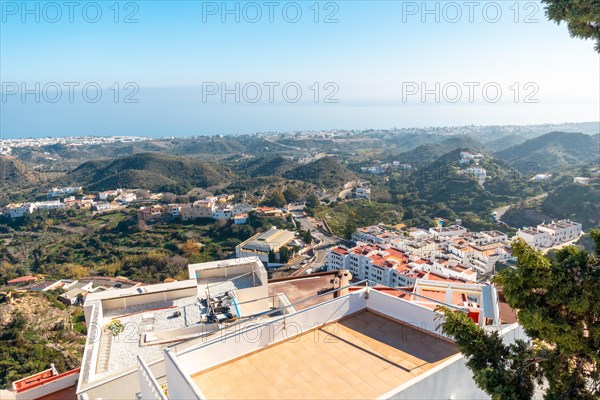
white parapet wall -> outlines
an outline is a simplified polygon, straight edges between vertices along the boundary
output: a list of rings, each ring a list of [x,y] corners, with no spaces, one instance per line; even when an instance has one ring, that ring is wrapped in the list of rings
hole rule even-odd
[[[477,386],[472,377],[472,373],[465,364],[466,361],[464,355],[458,354],[445,362],[428,371],[407,383],[380,398],[415,400],[423,400],[472,399],[489,399],[490,397]],[[517,324],[511,324],[498,329],[499,334],[501,335],[505,344],[513,343],[516,339],[525,340],[529,340],[524,334],[521,326]]]
[[[204,344],[184,350],[176,356],[185,371],[190,375],[210,368],[241,356],[251,353],[267,346],[293,337],[362,310],[366,308],[365,291],[359,291],[300,311],[296,313],[273,319],[266,323],[255,322],[242,325],[232,333],[225,334]]]
[[[166,397],[152,372],[141,357],[137,355],[138,367],[138,374],[140,385],[140,392],[143,400],[167,400],[167,397]]]
[[[402,300],[388,294],[380,292],[376,290],[370,290],[367,302],[367,308],[386,315],[399,321],[406,323],[435,335],[445,336],[438,327],[439,323],[436,318],[440,314],[429,308],[409,301]]]
[[[169,393],[169,399],[176,400],[187,400],[206,399],[199,388],[194,383],[186,370],[181,364],[176,355],[170,350],[165,350],[165,368],[167,375],[167,386]]]

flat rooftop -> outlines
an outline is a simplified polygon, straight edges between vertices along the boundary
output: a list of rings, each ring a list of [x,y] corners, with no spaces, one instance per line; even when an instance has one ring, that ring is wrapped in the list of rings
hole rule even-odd
[[[254,236],[241,244],[242,249],[257,250],[264,251],[275,250],[285,245],[295,238],[295,232],[273,228],[265,232]]]
[[[196,304],[198,300],[196,296],[191,296],[172,300],[149,303],[104,311],[104,317],[100,324],[103,328],[114,319],[118,320],[125,326],[125,330],[116,337],[107,332],[103,332],[99,344],[99,353],[95,372],[100,376],[116,373],[137,366],[136,355],[140,355],[150,362],[162,358],[166,345],[162,344],[140,346],[140,336],[146,333],[157,332],[168,329],[181,328],[197,324],[200,320],[201,315],[200,308]],[[172,317],[177,310],[182,314],[178,317]]]
[[[191,378],[208,399],[254,399],[273,398],[277,399],[352,398],[377,398],[433,368],[459,352],[455,345],[441,338],[370,311],[363,311],[279,343],[268,346],[261,350],[207,370],[192,374]]]

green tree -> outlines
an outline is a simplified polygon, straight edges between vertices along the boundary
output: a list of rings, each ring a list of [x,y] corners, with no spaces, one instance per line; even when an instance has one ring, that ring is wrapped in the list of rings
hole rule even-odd
[[[467,358],[467,366],[472,370],[476,383],[495,399],[529,399],[533,395],[533,382],[544,383],[545,399],[597,399],[600,394],[600,259],[600,231],[592,230],[590,234],[596,243],[596,256],[574,246],[566,247],[547,257],[529,247],[523,240],[519,239],[513,243],[513,252],[518,261],[514,269],[510,268],[499,273],[493,280],[498,284],[510,306],[517,310],[519,322],[531,340],[530,344],[519,341],[509,346],[503,346],[497,333],[487,333],[459,311],[443,310],[446,320],[441,324],[443,332],[454,337],[459,348]]]
[[[280,248],[279,251],[279,261],[282,263],[287,263],[291,257],[292,254],[291,253],[290,249],[284,246],[285,247]]]
[[[287,203],[292,203],[297,202],[300,196],[299,192],[293,187],[287,187],[283,193],[283,194]]]
[[[268,262],[270,263],[274,263],[276,260],[276,253],[272,250],[270,250],[268,256]]]
[[[595,50],[600,53],[600,3],[596,0],[542,0],[546,5],[546,13],[549,19],[559,24],[564,21],[567,25],[569,32],[572,37],[596,40]]]
[[[315,194],[312,194],[308,196],[308,197],[305,204],[307,208],[313,209],[317,208],[320,204],[320,200],[319,199]]]
[[[263,202],[264,205],[275,207],[284,207],[287,203],[285,198],[282,192],[278,191],[276,191],[272,193],[272,194],[268,199]]]
[[[445,320],[442,326],[442,331],[446,334],[454,337],[456,345],[467,358],[466,366],[472,370],[476,384],[495,400],[526,400],[532,397],[534,390],[534,379],[537,375],[534,364],[528,364],[528,360],[533,357],[533,351],[524,341],[518,340],[509,346],[505,346],[500,335],[496,331],[488,333],[474,323],[470,317],[461,311],[452,311],[447,308],[439,308],[445,314]]]
[[[352,234],[356,233],[357,227],[356,221],[353,216],[349,214],[346,219],[345,224],[343,228],[343,237],[347,239],[351,239]]]
[[[312,243],[313,239],[311,232],[308,230],[300,230],[299,233],[302,238],[303,241],[308,245]]]

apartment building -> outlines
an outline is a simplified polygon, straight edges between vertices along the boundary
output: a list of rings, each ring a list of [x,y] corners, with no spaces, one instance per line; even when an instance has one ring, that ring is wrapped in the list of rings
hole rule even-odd
[[[147,221],[145,222],[153,221],[157,221],[163,219],[167,215],[169,215],[168,212],[170,209],[170,207],[166,207],[162,205],[153,205],[151,206],[145,206],[138,208],[137,215],[138,221]]]
[[[7,205],[4,210],[4,215],[14,219],[14,218],[18,218],[22,217],[26,214],[32,213],[35,209],[32,203],[13,203]]]
[[[554,222],[538,224],[537,228],[539,231],[548,233],[553,245],[559,245],[579,238],[582,232],[582,224],[565,219]]]
[[[555,222],[538,224],[536,228],[532,227],[527,227],[518,230],[516,237],[522,238],[524,240],[532,247],[537,250],[544,249],[563,244],[570,241],[575,240],[582,234],[582,224],[565,219]]]
[[[462,263],[467,266],[473,267],[478,273],[486,275],[493,273],[496,262],[508,259],[511,255],[509,244],[505,241],[497,242],[465,241],[460,238],[448,243],[445,249],[448,253],[455,255],[460,258]]]
[[[328,251],[325,262],[328,270],[341,270],[346,269],[352,273],[353,277],[360,280],[367,279],[373,282],[394,287],[399,286],[412,286],[418,278],[423,278],[431,274],[436,275],[441,279],[445,278],[461,280],[465,282],[475,282],[477,278],[477,272],[472,268],[460,264],[459,259],[451,256],[441,257],[433,255],[426,259],[414,254],[410,254],[388,245],[380,245],[368,244],[349,248],[338,246]]]
[[[352,234],[351,238],[353,242],[357,243],[361,242],[365,243],[382,244],[386,243],[388,244],[397,239],[402,238],[402,234],[391,230],[386,227],[382,225],[367,226],[369,227],[358,228],[356,232]]]

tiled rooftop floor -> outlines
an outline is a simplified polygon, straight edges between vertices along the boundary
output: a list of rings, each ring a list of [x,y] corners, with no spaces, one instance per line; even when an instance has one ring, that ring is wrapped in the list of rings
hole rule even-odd
[[[340,399],[375,398],[384,394],[439,364],[459,351],[453,344],[374,313],[367,311],[341,320],[317,330],[310,331],[300,336],[206,371],[195,374],[191,377],[208,399],[312,399],[335,398]]]

